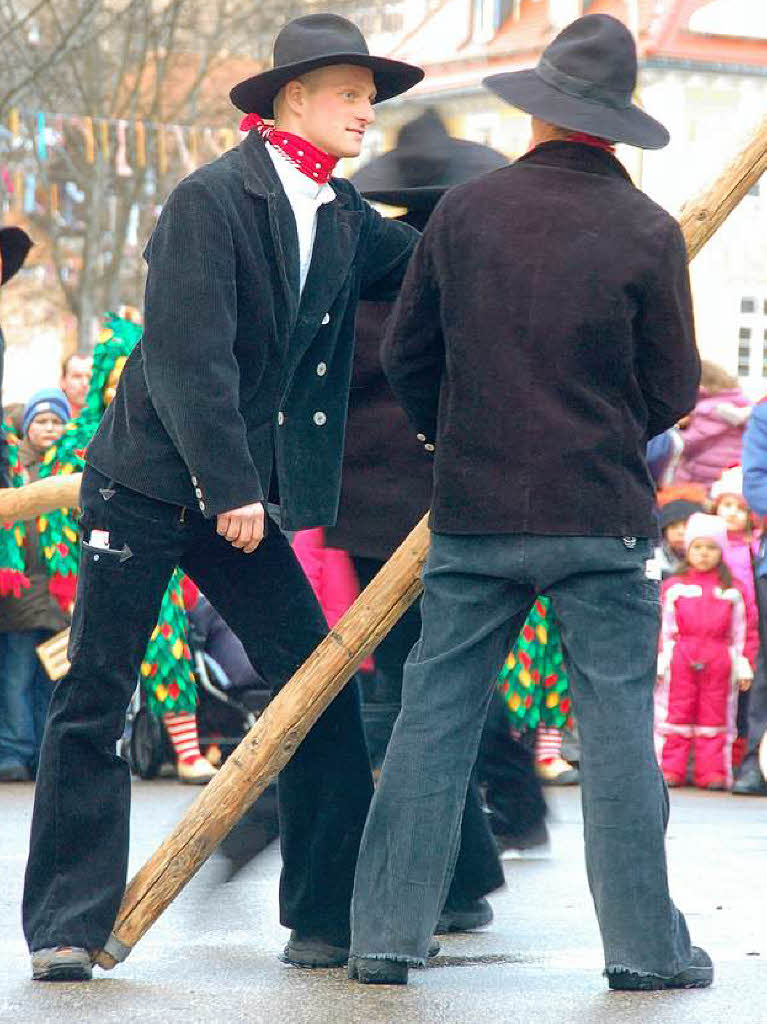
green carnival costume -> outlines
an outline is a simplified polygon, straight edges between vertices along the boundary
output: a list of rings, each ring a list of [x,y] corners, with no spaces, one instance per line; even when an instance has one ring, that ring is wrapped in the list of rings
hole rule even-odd
[[[141,678],[147,693],[149,711],[155,715],[193,713],[196,703],[196,692],[188,643],[188,623],[181,591],[181,572],[176,569],[162,602],[157,626],[152,634],[141,667]],[[60,441],[47,452],[40,473],[41,478],[82,471],[84,467],[84,452],[99,424],[107,403],[105,394],[115,383],[124,362],[141,336],[141,328],[130,321],[108,313],[94,353],[92,377],[85,406],[80,414],[68,424]],[[38,519],[37,525],[43,558],[51,578],[50,590],[67,611],[74,601],[79,560],[79,524],[75,509],[60,509]]]
[[[516,727],[520,730],[534,729],[539,725],[561,729],[573,727],[572,707],[559,630],[553,615],[550,598],[538,597],[535,602],[515,643],[499,674],[498,685]]]

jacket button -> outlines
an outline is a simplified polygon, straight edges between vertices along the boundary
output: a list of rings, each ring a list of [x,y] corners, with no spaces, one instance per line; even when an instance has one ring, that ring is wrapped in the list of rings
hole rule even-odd
[[[323,326],[329,324],[330,320],[330,314],[326,313],[323,317],[321,322]]]
[[[197,486],[198,482],[197,478],[194,475],[193,477],[192,475],[191,480],[193,486]]]
[[[204,501],[200,500],[202,501],[199,501],[199,506],[200,510],[204,512],[206,506],[205,505]]]
[[[418,433],[417,436],[417,440],[420,442],[425,442],[426,440],[426,435],[422,433]]]
[[[198,487],[196,488],[195,489],[195,496],[199,499],[203,498],[202,497],[202,493],[201,489]]]
[[[326,424],[327,420],[326,414],[322,411],[318,411],[314,413],[313,420],[316,426],[322,426]]]
[[[327,366],[325,362],[321,362],[317,364],[316,372],[319,377],[323,377],[327,371]]]
[[[435,450],[435,445],[430,443],[428,443],[424,445],[426,451],[430,452],[434,452]]]
[[[283,425],[285,421],[285,417],[283,412],[279,411],[278,413],[277,420],[278,425],[282,426]]]

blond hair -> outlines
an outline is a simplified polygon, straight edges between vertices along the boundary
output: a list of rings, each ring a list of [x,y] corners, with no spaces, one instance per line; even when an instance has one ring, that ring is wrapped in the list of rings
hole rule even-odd
[[[738,380],[717,364],[711,361],[703,360],[701,363],[701,377],[700,386],[711,394],[716,394],[722,391],[734,389],[739,386]]]

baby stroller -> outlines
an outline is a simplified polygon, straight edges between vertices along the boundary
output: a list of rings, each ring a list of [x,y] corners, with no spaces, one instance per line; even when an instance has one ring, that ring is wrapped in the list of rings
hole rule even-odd
[[[251,666],[240,643],[206,599],[201,596],[196,607],[189,615],[189,641],[198,695],[197,715],[200,747],[219,746],[224,761],[260,716],[271,698],[270,689]],[[143,779],[151,779],[157,776],[163,764],[174,761],[170,742],[160,719],[149,713],[143,689],[139,683],[134,693],[127,715],[126,728],[120,751],[129,763],[132,773]]]

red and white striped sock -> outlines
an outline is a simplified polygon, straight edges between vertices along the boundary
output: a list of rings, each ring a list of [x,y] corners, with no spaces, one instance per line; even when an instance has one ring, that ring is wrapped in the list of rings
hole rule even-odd
[[[178,714],[165,713],[162,717],[163,722],[170,738],[178,762],[191,763],[202,756],[199,746],[196,716],[194,713]]]
[[[561,756],[562,738],[562,734],[559,729],[552,727],[545,727],[539,726],[536,733],[535,753],[536,761],[540,763],[556,760]]]

